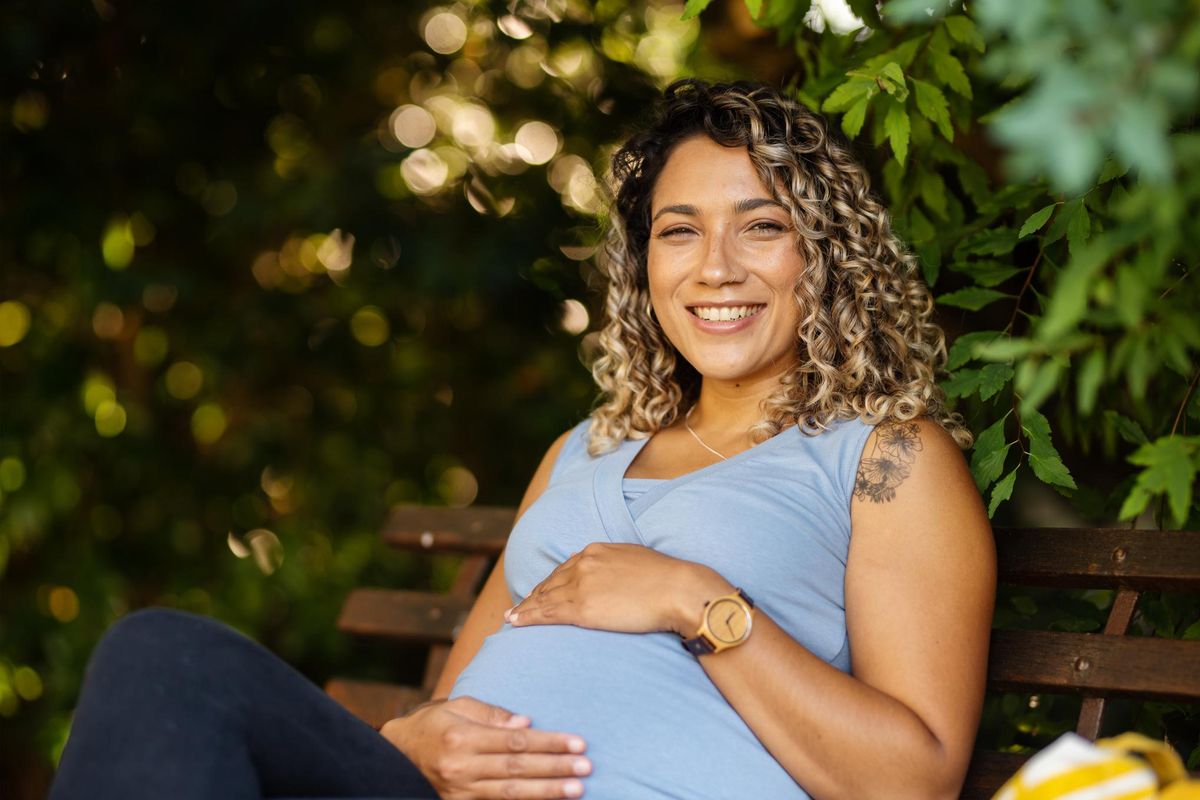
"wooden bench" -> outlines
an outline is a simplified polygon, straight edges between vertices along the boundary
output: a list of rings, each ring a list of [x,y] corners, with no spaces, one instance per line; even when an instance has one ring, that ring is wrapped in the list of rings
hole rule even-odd
[[[988,671],[989,691],[1083,696],[1076,732],[1090,739],[1097,739],[1110,698],[1132,698],[1139,701],[1200,702],[1200,642],[1130,635],[1141,593],[1162,591],[1200,593],[1200,531],[1158,531],[1111,529],[995,529],[1001,584],[1042,587],[1105,589],[1115,593],[1102,634],[1028,630],[993,630]],[[453,641],[477,593],[503,547],[516,514],[513,508],[453,509],[414,507],[394,510],[381,535],[391,547],[432,554],[459,553],[463,560],[448,594],[366,588],[354,590],[345,601],[338,623],[340,630],[354,635],[429,645],[429,655],[420,687],[336,678],[327,684],[329,694],[376,728],[429,696]],[[1030,755],[1026,753],[976,751],[962,795],[963,799],[989,798]]]

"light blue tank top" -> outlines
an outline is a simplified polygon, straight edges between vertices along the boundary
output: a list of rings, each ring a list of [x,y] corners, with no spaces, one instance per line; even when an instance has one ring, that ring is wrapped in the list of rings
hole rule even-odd
[[[625,470],[648,440],[627,440],[613,451],[593,459],[586,453],[587,420],[571,431],[554,466],[549,486],[514,526],[505,550],[506,581],[515,602],[527,595],[553,568],[592,541],[643,544],[671,556],[708,565],[754,598],[755,604],[807,649],[843,672],[850,672],[850,654],[845,621],[844,580],[850,537],[850,504],[861,451],[872,428],[859,420],[836,423],[818,436],[807,436],[794,427],[726,460],[671,480],[624,479]],[[450,696],[472,696],[531,717],[535,728],[577,733],[586,739],[594,773],[584,779],[585,797],[595,800],[670,798],[677,800],[801,800],[810,797],[765,749],[673,633],[629,634],[559,625],[505,626],[484,641],[479,652],[459,676]]]

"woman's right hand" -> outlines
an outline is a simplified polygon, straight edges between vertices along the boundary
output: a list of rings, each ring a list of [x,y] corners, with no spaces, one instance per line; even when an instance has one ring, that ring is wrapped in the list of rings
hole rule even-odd
[[[512,800],[516,798],[539,800],[580,797],[584,791],[580,777],[591,773],[591,761],[582,755],[586,743],[576,735],[531,729],[529,718],[469,697],[448,700],[434,701],[382,726],[380,733],[412,760],[444,800]]]

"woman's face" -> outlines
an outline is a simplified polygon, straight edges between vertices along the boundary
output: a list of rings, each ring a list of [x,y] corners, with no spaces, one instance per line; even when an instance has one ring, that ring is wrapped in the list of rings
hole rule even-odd
[[[800,310],[793,291],[804,267],[788,212],[770,197],[744,148],[723,147],[701,134],[678,143],[669,157],[652,192],[648,274],[652,305],[664,332],[687,361],[706,379],[739,382],[772,379],[794,364]]]

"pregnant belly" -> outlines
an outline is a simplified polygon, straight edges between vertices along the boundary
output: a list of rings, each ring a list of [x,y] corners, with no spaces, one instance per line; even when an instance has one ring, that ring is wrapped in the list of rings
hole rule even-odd
[[[809,798],[771,756],[717,690],[694,657],[683,650],[675,634],[625,634],[554,625],[514,628],[507,625],[485,640],[478,654],[460,675],[450,697],[471,696],[529,716],[535,728],[575,733],[585,738],[594,769],[585,782],[585,797],[595,800],[629,800],[633,798],[678,798],[682,800],[770,798],[805,800]]]

